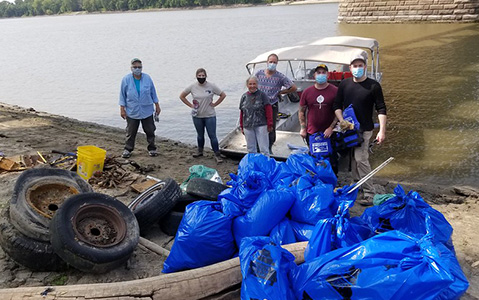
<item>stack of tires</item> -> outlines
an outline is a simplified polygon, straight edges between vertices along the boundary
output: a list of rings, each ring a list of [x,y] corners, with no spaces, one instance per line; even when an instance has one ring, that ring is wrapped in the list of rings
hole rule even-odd
[[[35,271],[61,271],[70,266],[85,272],[96,273],[103,273],[118,267],[127,261],[138,244],[140,235],[157,224],[165,234],[175,236],[187,205],[198,200],[217,200],[218,196],[228,186],[209,180],[194,177],[188,182],[186,194],[182,195],[179,185],[171,177],[156,184],[137,197],[127,206],[115,198],[99,193],[94,193],[90,185],[75,173],[60,169],[40,168],[24,171],[17,179],[11,200],[0,214],[0,245],[6,254],[17,263]]]
[[[128,207],[118,200],[107,195],[92,192],[92,187],[74,172],[58,169],[41,168],[24,171],[17,179],[11,201],[3,210],[0,217],[0,245],[8,256],[16,262],[34,271],[58,271],[66,269],[69,265],[84,272],[101,273],[111,270],[125,263],[133,252],[139,242],[139,227],[135,216]]]

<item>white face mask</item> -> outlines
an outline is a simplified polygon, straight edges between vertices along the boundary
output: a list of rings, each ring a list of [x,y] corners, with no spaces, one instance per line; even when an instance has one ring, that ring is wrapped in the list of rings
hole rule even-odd
[[[269,71],[275,71],[276,69],[277,64],[273,63],[268,63],[267,67]]]
[[[142,71],[142,69],[140,68],[133,68],[132,66],[131,70],[132,68],[132,73],[136,76],[137,76],[141,75]]]
[[[364,68],[360,67],[356,68],[352,68],[351,73],[352,71],[352,75],[356,78],[360,78],[363,77],[364,73]]]

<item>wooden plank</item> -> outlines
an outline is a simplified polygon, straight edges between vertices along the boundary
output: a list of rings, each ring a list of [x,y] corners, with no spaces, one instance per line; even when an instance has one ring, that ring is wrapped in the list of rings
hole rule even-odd
[[[0,161],[0,169],[2,169],[8,171],[14,170],[17,168],[18,164],[14,161],[8,158],[2,158]]]
[[[130,184],[131,189],[135,191],[136,192],[141,193],[148,189],[150,187],[157,183],[158,182],[152,179],[148,179],[148,180],[139,183],[135,183],[131,185]]]
[[[200,299],[217,294],[231,286],[238,285],[241,281],[241,272],[238,257],[232,259],[201,268],[136,280],[121,282],[109,283],[87,284],[64,286],[57,286],[44,298],[39,295],[48,287],[25,287],[6,289],[0,289],[0,299],[20,299],[18,300],[47,299],[57,300],[64,299],[98,300],[108,298],[117,299],[129,299],[128,297],[135,299],[149,298],[155,300],[187,299],[194,300]],[[308,242],[301,242],[282,246],[295,256],[295,262],[298,264],[304,262],[304,251]]]

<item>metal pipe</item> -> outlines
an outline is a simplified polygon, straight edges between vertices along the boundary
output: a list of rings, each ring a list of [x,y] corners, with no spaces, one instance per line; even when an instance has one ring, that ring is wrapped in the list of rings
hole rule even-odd
[[[394,157],[391,157],[388,159],[380,165],[365,176],[355,184],[353,188],[346,193],[346,194],[350,194],[352,192],[357,189],[368,180],[375,174],[382,169],[394,159]]]

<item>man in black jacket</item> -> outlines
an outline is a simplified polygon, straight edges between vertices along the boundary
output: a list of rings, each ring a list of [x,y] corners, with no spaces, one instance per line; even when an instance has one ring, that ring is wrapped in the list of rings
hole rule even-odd
[[[344,121],[343,116],[343,110],[351,104],[360,125],[360,131],[364,140],[361,146],[353,149],[352,170],[353,179],[357,181],[369,173],[371,169],[368,150],[369,142],[372,136],[374,127],[373,116],[373,110],[376,109],[379,121],[379,131],[376,137],[377,144],[381,144],[386,139],[386,107],[381,86],[377,81],[367,77],[367,52],[361,51],[351,57],[349,68],[353,75],[353,77],[345,79],[341,82],[338,88],[338,92],[333,107],[336,115],[340,122]],[[358,201],[363,205],[373,205],[372,200],[375,193],[373,182],[369,180],[362,185],[364,198]]]

